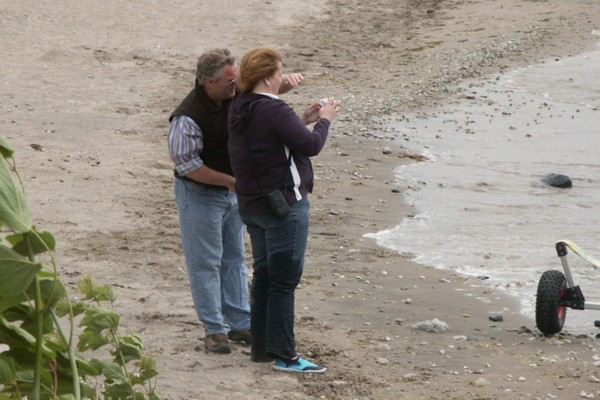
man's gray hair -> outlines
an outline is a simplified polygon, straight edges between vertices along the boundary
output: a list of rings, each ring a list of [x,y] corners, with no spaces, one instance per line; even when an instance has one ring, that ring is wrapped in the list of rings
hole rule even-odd
[[[196,72],[196,79],[200,84],[204,84],[205,80],[217,80],[223,75],[225,65],[235,65],[235,59],[230,50],[225,48],[218,48],[209,50],[200,55],[197,63]]]

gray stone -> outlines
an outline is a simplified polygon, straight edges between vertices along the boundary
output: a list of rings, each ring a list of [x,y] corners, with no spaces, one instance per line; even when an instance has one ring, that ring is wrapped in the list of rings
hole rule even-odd
[[[572,181],[570,177],[566,175],[550,173],[550,174],[544,176],[541,180],[544,183],[550,186],[560,188],[572,188]]]
[[[500,314],[493,314],[489,316],[489,318],[490,320],[496,322],[502,322],[503,320],[503,316]]]
[[[413,373],[408,373],[403,376],[403,380],[406,382],[414,382],[418,380],[419,380],[419,376],[417,374]]]
[[[389,364],[389,360],[383,357],[379,357],[381,358],[377,358],[377,363],[379,363],[381,365],[385,365]]]
[[[412,327],[418,330],[431,333],[443,333],[448,329],[448,325],[444,322],[437,319],[432,319],[434,320],[423,321],[416,323]]]

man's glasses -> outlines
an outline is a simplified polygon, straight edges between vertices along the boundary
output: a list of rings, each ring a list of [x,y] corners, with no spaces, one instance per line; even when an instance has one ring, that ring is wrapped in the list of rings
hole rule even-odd
[[[234,79],[231,79],[227,81],[229,85],[233,86],[233,84],[234,86],[236,82],[236,78],[232,78]]]

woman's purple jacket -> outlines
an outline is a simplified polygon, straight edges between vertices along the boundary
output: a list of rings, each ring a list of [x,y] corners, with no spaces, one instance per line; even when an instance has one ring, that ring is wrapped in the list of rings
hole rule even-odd
[[[323,148],[327,138],[330,122],[326,119],[318,120],[312,132],[303,124],[300,118],[289,105],[282,100],[256,93],[242,93],[231,103],[229,111],[229,136],[228,147],[231,165],[236,179],[236,189],[240,212],[244,216],[267,214],[270,212],[263,194],[276,189],[282,189],[290,205],[303,198],[313,189],[314,175],[309,157],[317,155]],[[292,155],[291,164],[288,169],[288,148]]]

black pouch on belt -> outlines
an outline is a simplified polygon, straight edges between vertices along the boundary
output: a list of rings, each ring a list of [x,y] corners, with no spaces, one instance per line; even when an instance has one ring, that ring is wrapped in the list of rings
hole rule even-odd
[[[268,203],[272,213],[276,218],[281,219],[283,218],[290,212],[291,208],[287,202],[284,195],[280,189],[277,189],[265,194],[265,197]]]

